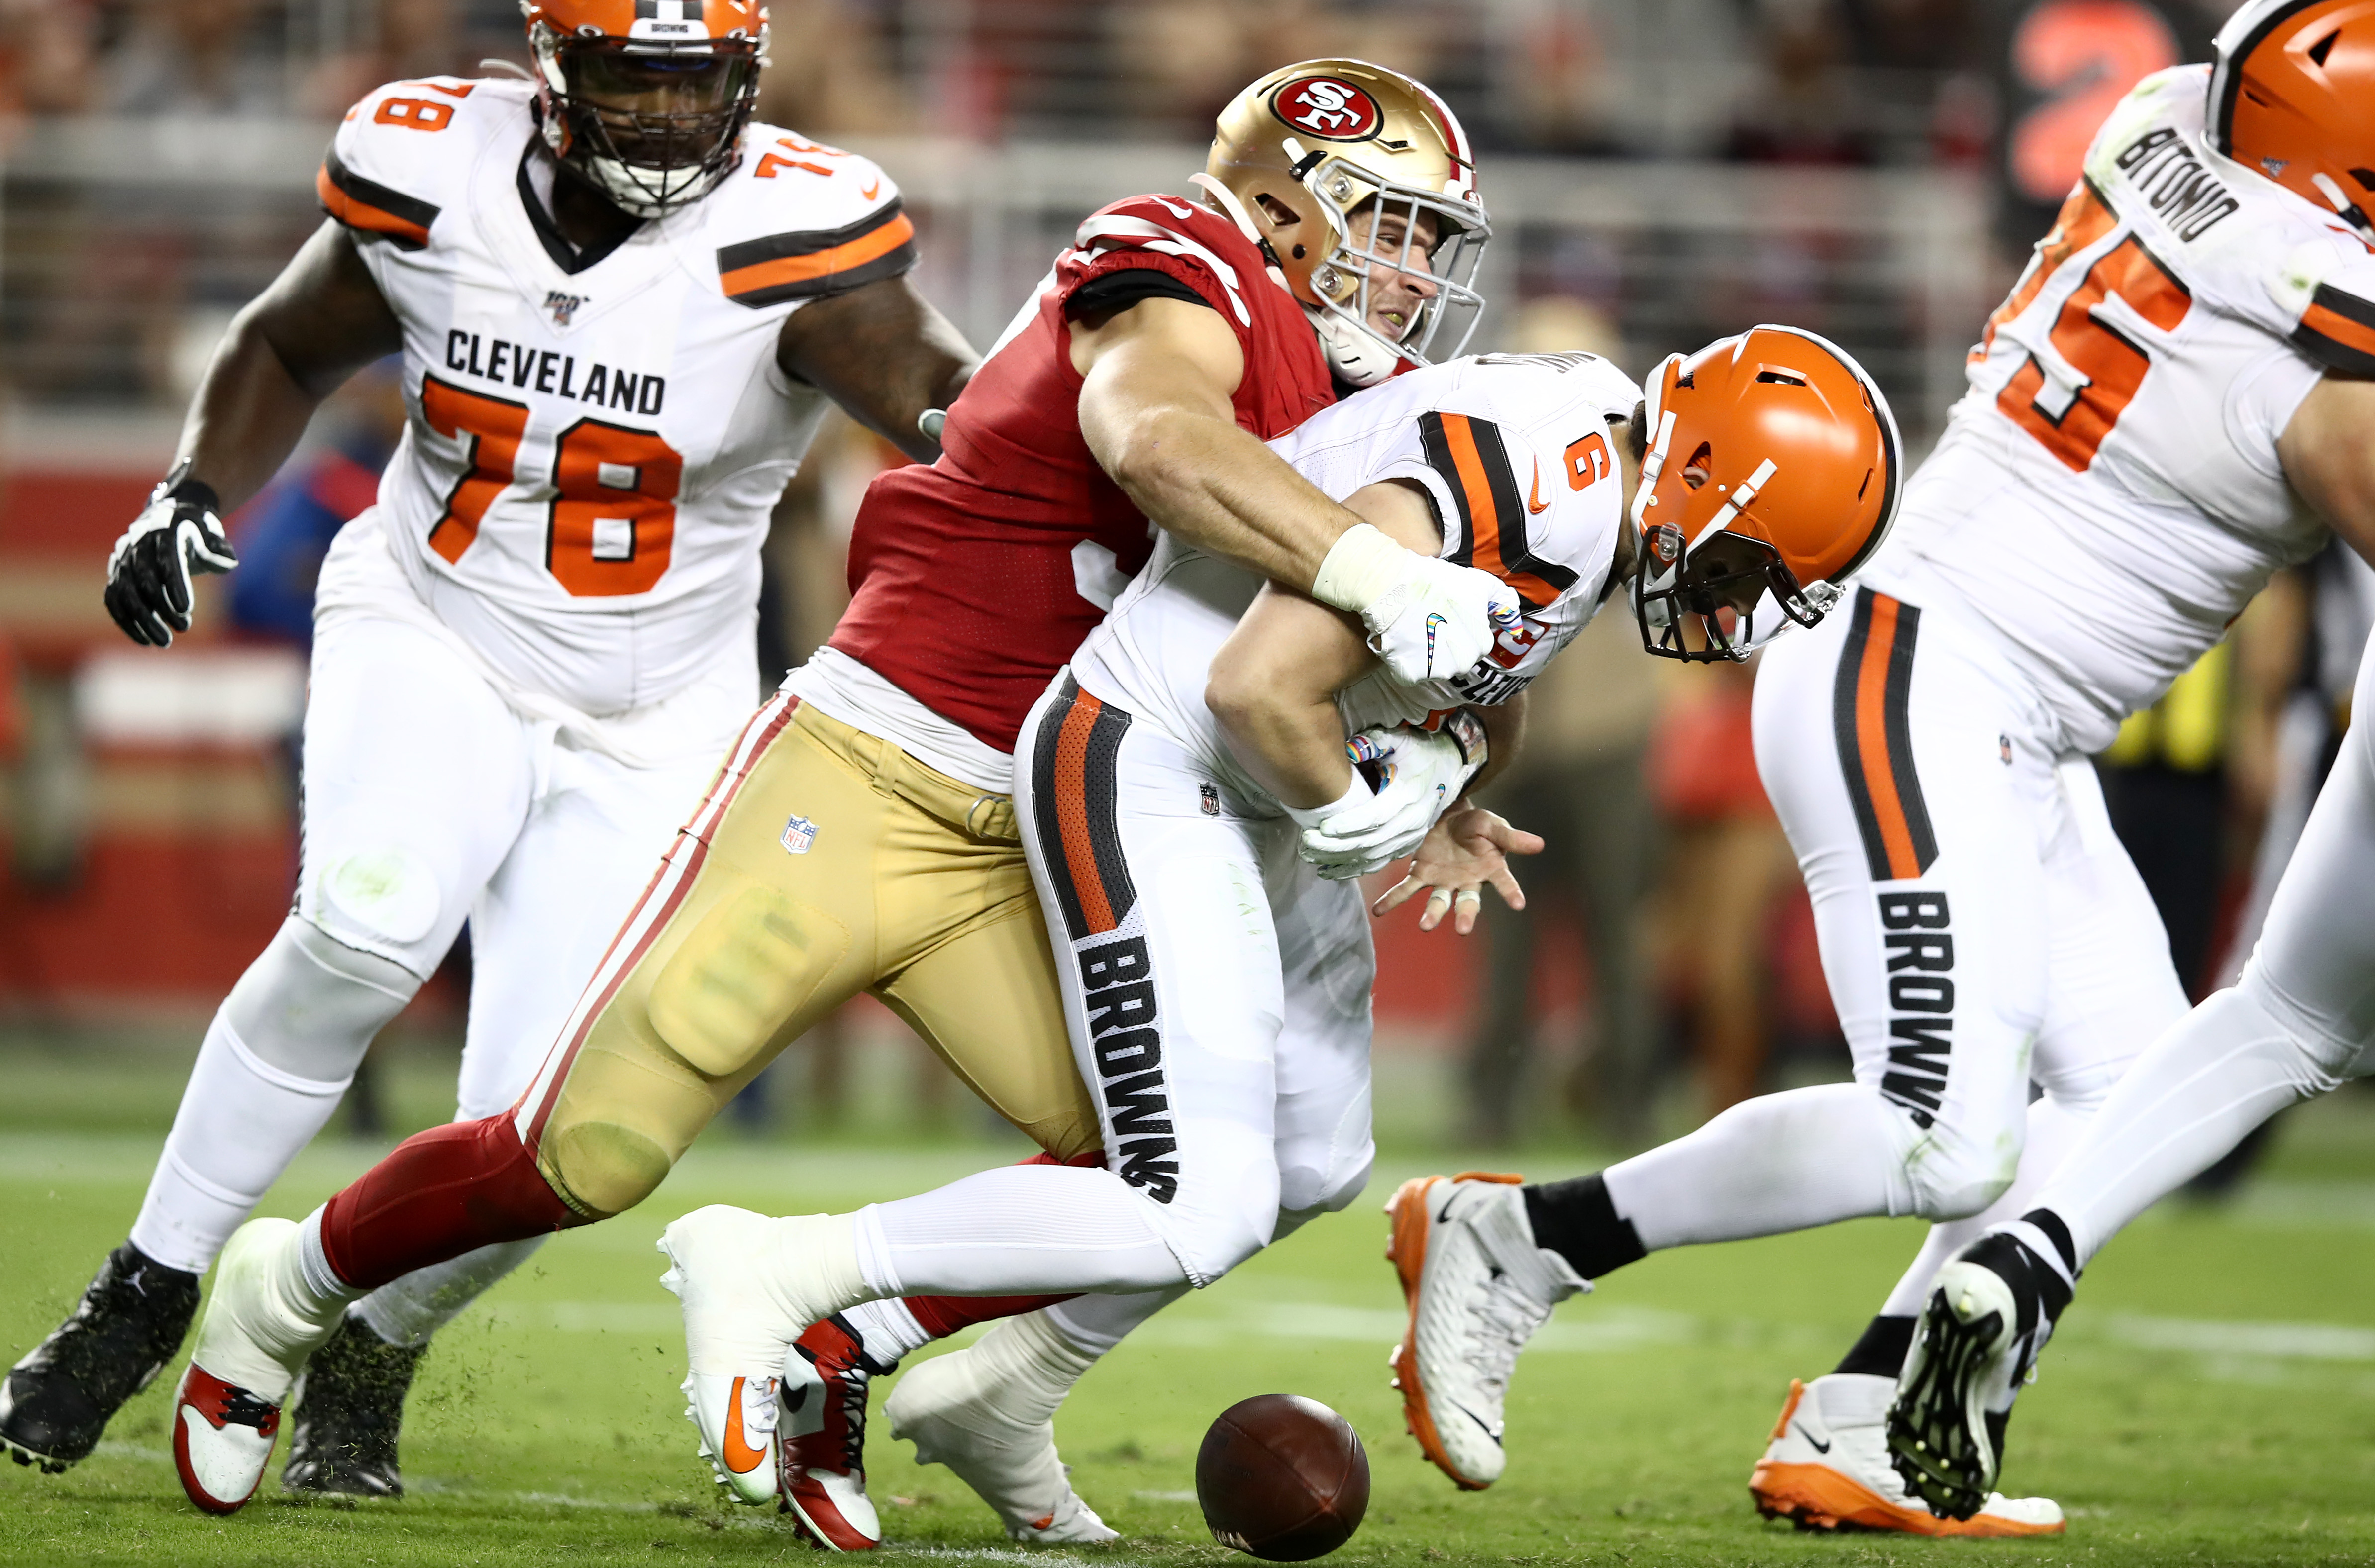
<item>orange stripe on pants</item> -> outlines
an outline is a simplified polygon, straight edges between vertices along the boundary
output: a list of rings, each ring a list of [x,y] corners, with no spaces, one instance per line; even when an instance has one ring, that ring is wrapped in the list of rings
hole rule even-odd
[[[1889,753],[1886,732],[1885,689],[1898,627],[1898,602],[1885,595],[1874,594],[1869,635],[1858,672],[1856,700],[1856,731],[1859,760],[1886,852],[1892,878],[1912,878],[1921,872]]]

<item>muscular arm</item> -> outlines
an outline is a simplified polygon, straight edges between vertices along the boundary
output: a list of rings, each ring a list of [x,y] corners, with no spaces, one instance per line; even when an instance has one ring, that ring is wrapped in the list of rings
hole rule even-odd
[[[227,514],[254,496],[288,458],[321,401],[358,369],[401,348],[399,325],[345,229],[326,219],[263,294],[239,312],[211,359],[186,419],[176,456],[191,462],[190,477],[213,487]]]
[[[939,444],[921,434],[916,419],[927,409],[950,407],[980,360],[955,327],[903,277],[880,280],[806,306],[788,316],[778,342],[777,360],[785,373],[820,388],[855,419],[919,462],[933,462],[939,454]]]
[[[2370,563],[2375,563],[2375,381],[2349,379],[2329,371],[2298,407],[2278,442],[2278,454],[2286,475],[2297,494],[2341,537]]]
[[[1315,808],[1340,799],[1351,784],[1344,730],[1334,697],[1377,666],[1358,619],[1329,608],[1273,581],[1266,584],[1212,662],[1205,698],[1229,747],[1251,775],[1283,804],[1299,808]],[[1405,547],[1432,555],[1440,545],[1440,535],[1422,493],[1403,481],[1385,481],[1356,491],[1346,502],[1346,511],[1371,524]]]
[[[1071,324],[1071,361],[1085,378],[1079,404],[1081,430],[1097,460],[1146,517],[1201,549],[1298,589],[1310,586],[1336,539],[1362,519],[1333,502],[1236,422],[1231,400],[1246,371],[1242,349],[1235,334],[1214,310],[1177,300],[1154,297],[1103,318]]]

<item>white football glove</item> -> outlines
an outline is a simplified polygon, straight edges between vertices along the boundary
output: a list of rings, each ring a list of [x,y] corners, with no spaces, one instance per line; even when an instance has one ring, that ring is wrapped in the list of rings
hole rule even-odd
[[[237,557],[224,529],[216,493],[203,482],[186,478],[186,463],[157,486],[148,502],[114,546],[110,557],[104,603],[112,619],[135,643],[162,647],[171,645],[173,632],[190,630],[195,573],[226,573],[237,566]]]
[[[1312,595],[1318,601],[1361,616],[1368,631],[1368,646],[1405,682],[1447,679],[1471,668],[1491,650],[1499,632],[1518,623],[1522,607],[1513,589],[1491,573],[1408,550],[1373,526],[1365,523],[1347,530],[1331,548],[1313,584]]]
[[[1463,710],[1445,730],[1433,732],[1403,727],[1375,726],[1352,738],[1346,749],[1356,764],[1354,789],[1334,805],[1309,811],[1290,811],[1302,829],[1300,852],[1327,879],[1346,880],[1367,875],[1414,853],[1438,818],[1457,800],[1486,759],[1482,725]],[[1382,773],[1383,782],[1374,794],[1368,794],[1364,772]]]

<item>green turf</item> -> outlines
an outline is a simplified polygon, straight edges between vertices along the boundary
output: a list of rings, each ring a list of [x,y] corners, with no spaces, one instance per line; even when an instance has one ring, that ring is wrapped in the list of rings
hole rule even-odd
[[[1404,1173],[1460,1163],[1457,1151],[1390,1152],[1368,1197],[1158,1319],[1090,1376],[1058,1423],[1075,1484],[1127,1537],[1115,1548],[1022,1554],[953,1479],[879,1433],[868,1456],[892,1546],[878,1558],[1220,1562],[1188,1495],[1195,1446],[1210,1417],[1237,1398],[1276,1389],[1308,1394],[1341,1409],[1369,1440],[1376,1490],[1368,1524],[1338,1561],[1542,1563],[1962,1562],[1979,1556],[2037,1563],[2375,1562],[2375,1109],[2354,1099],[2320,1107],[2292,1128],[2271,1177],[2229,1211],[2152,1216],[2103,1257],[2019,1414],[2008,1486],[2055,1494],[2073,1513],[2068,1537],[2040,1543],[1938,1543],[1803,1537],[1754,1517],[1743,1486],[1790,1378],[1824,1371],[1859,1327],[1919,1239],[1915,1226],[1880,1222],[1650,1258],[1565,1308],[1521,1363],[1510,1413],[1508,1477],[1486,1494],[1457,1494],[1402,1436],[1383,1360],[1400,1320],[1376,1205]],[[728,1138],[696,1152],[644,1210],[562,1238],[442,1338],[415,1388],[406,1438],[407,1501],[349,1507],[291,1503],[269,1479],[259,1501],[227,1522],[201,1517],[182,1501],[164,1446],[167,1378],[125,1409],[98,1456],[61,1478],[0,1465],[0,1560],[11,1562],[396,1563],[752,1561],[802,1551],[772,1519],[718,1503],[680,1414],[681,1347],[651,1243],[668,1218],[711,1200],[789,1211],[891,1196],[1000,1158],[998,1143],[880,1148],[842,1135],[828,1148]],[[85,1060],[0,1051],[0,1347],[12,1359],[55,1322],[137,1205],[179,1069],[162,1090],[102,1051]],[[306,1156],[265,1210],[297,1216],[361,1166],[371,1150],[335,1143]],[[397,1097],[410,1121],[436,1114],[437,1076],[424,1065]],[[1539,1153],[1529,1167],[1541,1175],[1589,1168],[1583,1160]]]

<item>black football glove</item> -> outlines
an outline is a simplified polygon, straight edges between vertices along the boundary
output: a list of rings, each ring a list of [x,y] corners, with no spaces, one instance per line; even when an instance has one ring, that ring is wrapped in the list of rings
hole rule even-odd
[[[237,565],[237,556],[224,530],[217,493],[206,483],[186,477],[186,462],[158,485],[145,509],[114,545],[109,562],[105,606],[117,625],[137,644],[169,647],[173,632],[190,630],[195,572],[226,573]]]

